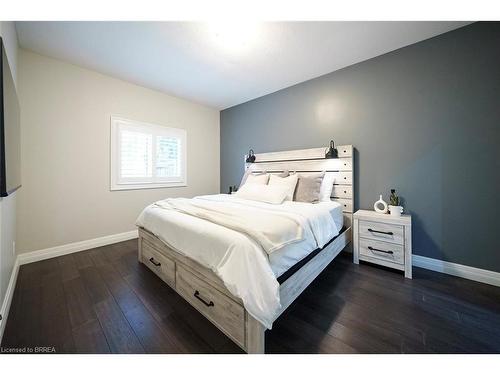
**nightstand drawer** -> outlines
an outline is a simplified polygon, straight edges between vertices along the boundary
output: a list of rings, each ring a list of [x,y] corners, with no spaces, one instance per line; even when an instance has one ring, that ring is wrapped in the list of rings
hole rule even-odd
[[[404,243],[404,233],[403,226],[399,225],[376,222],[363,220],[359,220],[359,236],[367,239],[383,241],[403,245]]]
[[[367,257],[371,258],[380,259],[391,262],[399,264],[404,264],[404,247],[400,245],[385,242],[381,241],[371,240],[360,238],[359,241],[359,248],[360,258]]]

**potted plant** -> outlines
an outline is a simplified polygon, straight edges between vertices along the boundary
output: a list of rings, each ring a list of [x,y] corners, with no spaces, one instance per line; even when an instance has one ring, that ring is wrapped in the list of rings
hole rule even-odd
[[[403,212],[403,208],[400,204],[400,200],[396,193],[396,189],[391,189],[390,199],[389,210],[391,215],[397,217],[401,216],[402,212]]]

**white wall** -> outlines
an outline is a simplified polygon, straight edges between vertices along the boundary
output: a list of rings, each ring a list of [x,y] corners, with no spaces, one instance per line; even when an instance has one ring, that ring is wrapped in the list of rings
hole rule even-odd
[[[219,111],[181,99],[135,85],[70,64],[20,49],[19,56],[19,90],[20,104],[23,111],[21,124],[22,152],[22,187],[18,194],[17,248],[19,252],[31,251],[128,231],[135,229],[134,223],[141,210],[148,204],[163,198],[219,193]],[[188,138],[188,187],[110,192],[110,115],[186,129]]]
[[[11,275],[15,258],[13,246],[13,242],[16,236],[16,192],[8,197],[0,198],[0,305],[2,308],[1,314],[6,314],[3,310],[5,306],[3,305],[5,294]],[[18,49],[18,42],[14,22],[0,22],[0,35],[4,43],[8,60],[14,77],[14,83],[17,88],[17,71]]]

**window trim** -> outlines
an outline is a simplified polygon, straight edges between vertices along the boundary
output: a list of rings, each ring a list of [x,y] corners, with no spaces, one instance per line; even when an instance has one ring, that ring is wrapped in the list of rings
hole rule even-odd
[[[117,116],[111,116],[110,121],[110,191],[125,190],[148,189],[162,188],[181,187],[187,186],[187,132],[183,129],[170,127],[138,121],[128,119]],[[121,167],[120,152],[120,146],[118,139],[120,133],[119,130],[121,124],[131,128],[138,127],[142,130],[150,130],[152,134],[157,135],[170,135],[174,134],[181,139],[181,176],[177,179],[169,180],[163,179],[159,181],[153,176],[151,181],[138,181],[136,182],[132,180],[125,182],[119,180],[119,172]],[[156,151],[156,143],[153,136],[153,142],[152,149]],[[153,157],[153,172],[155,169],[156,158]]]

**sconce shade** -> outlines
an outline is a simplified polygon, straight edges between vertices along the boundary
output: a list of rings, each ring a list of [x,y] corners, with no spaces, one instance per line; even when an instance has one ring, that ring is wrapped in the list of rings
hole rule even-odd
[[[338,158],[338,152],[335,148],[334,146],[334,142],[332,139],[330,142],[330,145],[325,155],[325,158]]]
[[[246,160],[247,163],[254,163],[256,159],[253,149],[250,149]]]

